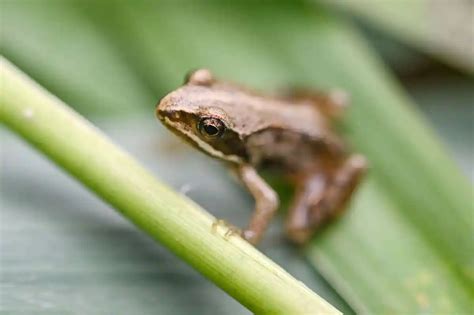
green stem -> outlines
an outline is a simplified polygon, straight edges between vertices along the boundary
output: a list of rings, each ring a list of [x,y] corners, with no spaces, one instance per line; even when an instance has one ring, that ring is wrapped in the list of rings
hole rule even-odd
[[[12,130],[20,135],[99,196],[108,202],[129,219],[155,239],[159,241],[209,279],[253,312],[264,314],[340,314],[337,310],[269,259],[236,235],[226,236],[228,228],[222,225],[215,225],[215,218],[191,201],[161,184],[127,154],[113,144],[95,127],[33,81],[0,55],[1,80],[0,97],[0,120]]]

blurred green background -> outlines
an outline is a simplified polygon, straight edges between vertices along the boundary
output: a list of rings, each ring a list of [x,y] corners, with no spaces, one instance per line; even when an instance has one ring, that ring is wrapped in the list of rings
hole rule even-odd
[[[336,87],[349,90],[354,103],[341,128],[355,148],[367,155],[373,169],[347,215],[300,250],[286,243],[281,228],[282,216],[276,218],[260,250],[345,313],[398,314],[469,314],[472,310],[474,268],[472,186],[464,178],[474,179],[472,138],[474,88],[472,1],[341,1],[336,4],[316,1],[155,1],[1,1],[1,53],[9,60],[94,123],[148,167],[159,178],[192,198],[214,215],[242,227],[247,221],[254,202],[217,162],[181,144],[154,119],[153,110],[160,97],[181,84],[185,73],[199,67],[209,67],[220,77],[271,92],[287,85],[324,89]],[[140,232],[111,209],[12,134],[1,129],[1,275],[0,312],[7,314],[248,314],[247,310]],[[443,150],[462,168],[462,176]],[[447,24],[445,28],[429,27],[434,22]],[[288,190],[284,186],[279,190],[287,200]],[[452,37],[444,34],[449,27]]]

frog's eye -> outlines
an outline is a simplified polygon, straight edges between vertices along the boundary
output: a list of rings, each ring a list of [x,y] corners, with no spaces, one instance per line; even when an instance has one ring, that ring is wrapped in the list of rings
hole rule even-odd
[[[211,138],[216,138],[222,136],[226,128],[225,125],[220,119],[211,117],[205,117],[200,120],[198,125],[198,129],[201,134],[206,137]]]

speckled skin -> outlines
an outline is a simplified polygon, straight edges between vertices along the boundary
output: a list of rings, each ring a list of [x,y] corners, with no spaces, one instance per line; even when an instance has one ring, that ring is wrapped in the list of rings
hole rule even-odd
[[[332,122],[340,116],[346,104],[344,94],[320,94],[300,92],[285,98],[267,97],[228,83],[216,81],[208,70],[200,69],[189,76],[185,85],[170,93],[161,100],[156,111],[157,117],[171,130],[199,149],[212,156],[227,162],[230,167],[235,170],[244,184],[256,199],[256,210],[249,226],[243,233],[244,238],[255,244],[259,241],[270,219],[278,206],[278,199],[275,193],[258,175],[257,170],[267,167],[272,167],[296,180],[297,191],[294,204],[291,209],[287,229],[289,237],[296,242],[301,243],[307,240],[315,229],[341,211],[364,172],[366,163],[362,156],[349,154],[342,140],[332,129]],[[203,119],[211,119],[224,131],[218,136],[207,135],[199,126]],[[342,187],[334,188],[335,183]]]

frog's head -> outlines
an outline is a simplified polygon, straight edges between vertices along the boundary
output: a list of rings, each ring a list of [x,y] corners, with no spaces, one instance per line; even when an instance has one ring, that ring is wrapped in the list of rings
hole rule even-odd
[[[167,128],[200,150],[216,158],[235,163],[243,163],[247,157],[242,134],[235,125],[234,121],[229,113],[232,113],[232,100],[227,94],[213,88],[214,79],[210,71],[203,69],[190,73],[186,78],[185,85],[165,96],[159,103],[156,109],[156,116]]]

